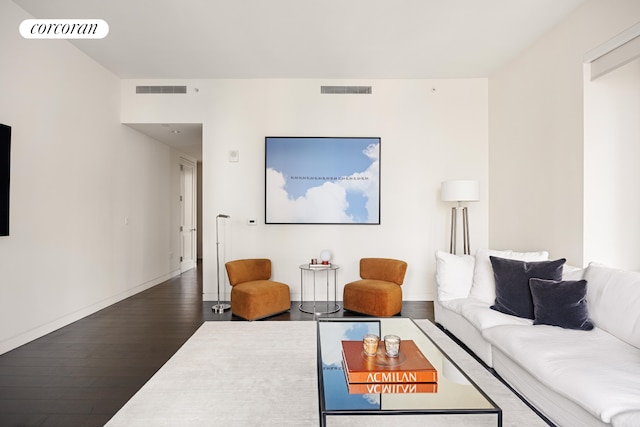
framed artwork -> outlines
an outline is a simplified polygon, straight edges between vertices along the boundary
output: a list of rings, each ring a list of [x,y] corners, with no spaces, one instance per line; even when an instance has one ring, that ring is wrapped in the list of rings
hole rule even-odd
[[[380,224],[380,148],[381,138],[375,137],[265,137],[265,224]]]

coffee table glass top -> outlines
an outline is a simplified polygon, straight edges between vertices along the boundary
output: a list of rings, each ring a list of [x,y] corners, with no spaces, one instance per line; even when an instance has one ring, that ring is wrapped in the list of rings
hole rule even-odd
[[[496,413],[501,420],[501,411],[429,338],[410,318],[399,318],[369,319],[363,320],[328,318],[319,318],[318,323],[318,359],[321,417],[362,411],[368,413],[391,414],[396,412],[411,413]],[[421,351],[436,369],[438,373],[437,386],[426,392],[411,387],[401,388],[386,388],[393,393],[377,393],[359,394],[357,389],[350,394],[342,363],[342,340],[361,340],[366,333],[372,333],[382,337],[388,334],[398,335],[404,340],[413,340]],[[380,391],[380,388],[365,388],[366,391]]]

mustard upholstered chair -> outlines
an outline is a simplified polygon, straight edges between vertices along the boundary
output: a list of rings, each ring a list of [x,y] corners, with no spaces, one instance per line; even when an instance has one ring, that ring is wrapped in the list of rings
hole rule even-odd
[[[402,292],[401,288],[408,264],[404,261],[386,258],[361,258],[360,263],[360,280],[345,284],[343,291],[343,307],[347,310],[379,317],[389,317],[400,313],[402,308]]]
[[[256,320],[284,312],[290,309],[290,290],[288,285],[271,280],[271,261],[267,259],[244,259],[227,262],[225,266],[231,287],[231,309],[232,313],[247,320]]]

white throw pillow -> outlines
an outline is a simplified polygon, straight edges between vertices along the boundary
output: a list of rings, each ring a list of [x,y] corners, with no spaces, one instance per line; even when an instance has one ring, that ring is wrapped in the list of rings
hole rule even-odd
[[[502,250],[504,251],[485,249],[479,249],[476,254],[475,266],[473,276],[473,282],[469,296],[491,304],[495,303],[495,281],[493,269],[490,261],[489,256],[493,256],[503,258],[524,261],[547,261],[549,257],[548,251],[528,252],[517,252],[510,250]]]
[[[563,268],[562,279],[563,281],[572,280],[583,280],[586,269],[565,264],[564,264]]]
[[[587,282],[587,301],[589,316],[597,327],[640,349],[640,272],[622,270],[611,268],[592,262],[587,267],[584,278]]]
[[[445,301],[455,299],[468,297],[472,285],[475,259],[473,255],[456,255],[437,250],[436,255],[436,274],[438,301]]]

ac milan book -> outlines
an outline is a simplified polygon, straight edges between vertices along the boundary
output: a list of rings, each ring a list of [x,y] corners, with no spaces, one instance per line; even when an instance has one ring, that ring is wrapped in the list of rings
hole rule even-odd
[[[342,341],[344,371],[349,383],[364,383],[368,384],[385,383],[437,383],[437,371],[419,349],[413,340],[402,340],[400,347],[400,354],[396,357],[387,357],[384,348],[384,342],[380,341],[376,356],[369,356],[364,353],[362,341]]]

